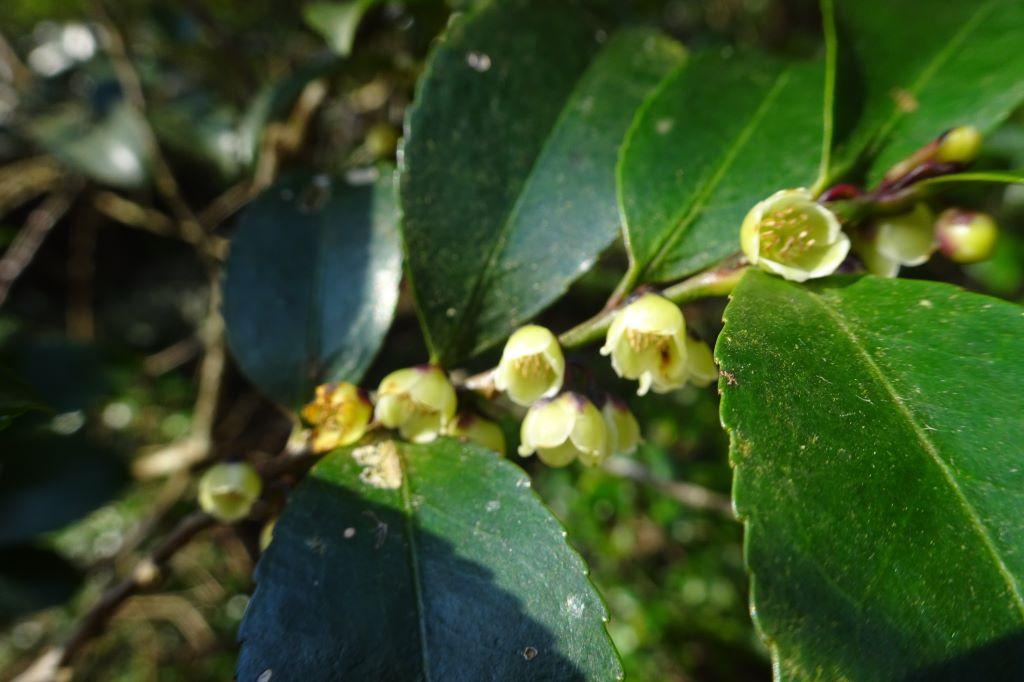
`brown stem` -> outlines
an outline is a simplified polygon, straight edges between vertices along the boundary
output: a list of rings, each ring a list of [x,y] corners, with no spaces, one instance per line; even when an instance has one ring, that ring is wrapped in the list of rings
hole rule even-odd
[[[622,457],[613,457],[602,463],[602,468],[612,474],[650,485],[662,493],[684,505],[699,510],[710,511],[731,519],[735,519],[735,514],[729,497],[692,483],[665,479],[654,475],[642,464],[635,460]]]
[[[32,260],[48,234],[70,208],[78,189],[76,187],[70,190],[52,194],[30,214],[23,228],[0,260],[0,306],[5,301],[13,284]]]

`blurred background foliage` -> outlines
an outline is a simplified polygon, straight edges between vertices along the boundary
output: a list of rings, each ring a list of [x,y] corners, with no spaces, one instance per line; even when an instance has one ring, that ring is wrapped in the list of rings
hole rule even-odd
[[[287,4],[270,0],[120,0],[108,3],[65,0],[4,0],[0,5],[0,320],[0,366],[5,368],[0,403],[23,415],[0,423],[0,678],[11,679],[70,630],[113,577],[128,573],[157,536],[194,508],[193,472],[210,459],[246,455],[260,461],[279,451],[291,429],[289,419],[255,390],[224,355],[217,315],[217,267],[239,210],[284,168],[348,174],[380,161],[393,163],[404,114],[432,39],[443,29],[451,12],[473,5],[472,0]],[[740,526],[731,519],[727,498],[731,478],[713,390],[687,390],[633,404],[647,439],[635,458],[642,468],[551,470],[525,462],[540,491],[585,557],[613,616],[609,629],[632,680],[768,680],[770,662],[749,621]],[[259,524],[213,529],[175,555],[161,589],[134,597],[75,661],[74,680],[222,680],[231,678],[236,656],[235,632],[250,593]],[[772,0],[603,0],[600,10],[659,27],[689,46],[759,46],[789,54],[813,54],[820,41],[815,3]],[[1024,187],[988,190],[984,199],[1005,228],[995,259],[962,270],[937,257],[910,275],[947,280],[1019,302],[1024,292]],[[626,256],[616,247],[541,320],[555,329],[569,328],[584,311],[598,311],[623,270]],[[387,368],[419,362],[426,357],[411,304],[404,295],[394,328],[366,384],[373,385]],[[987,154],[1008,167],[1024,167],[1024,120],[1019,115],[989,141]],[[717,334],[722,302],[693,307],[686,316],[706,339]],[[601,377],[628,396],[629,386]]]

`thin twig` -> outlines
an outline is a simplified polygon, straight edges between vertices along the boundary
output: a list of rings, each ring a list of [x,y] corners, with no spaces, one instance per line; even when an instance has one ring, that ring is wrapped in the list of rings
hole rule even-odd
[[[224,238],[204,233],[202,240],[196,241],[193,233],[179,228],[175,220],[158,210],[137,203],[111,191],[99,191],[92,197],[93,205],[99,212],[123,225],[147,231],[159,236],[180,239],[200,250],[211,260],[222,260],[226,257],[228,244]]]
[[[32,260],[48,234],[69,209],[77,192],[77,188],[52,194],[28,216],[26,223],[0,261],[0,306],[4,303],[13,284]]]
[[[20,89],[26,86],[33,80],[33,76],[31,72],[21,60],[9,42],[4,35],[0,32],[0,59],[10,76],[15,87]]]
[[[726,496],[698,485],[691,483],[666,479],[656,476],[638,461],[618,456],[607,459],[602,465],[603,469],[613,474],[649,485],[682,504],[695,509],[714,512],[731,519],[735,519],[735,514],[730,499]]]

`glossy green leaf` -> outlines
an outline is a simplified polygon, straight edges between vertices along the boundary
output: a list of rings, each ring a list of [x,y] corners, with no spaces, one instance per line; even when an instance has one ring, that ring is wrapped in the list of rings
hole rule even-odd
[[[315,386],[326,381],[342,380],[358,382],[371,362],[389,328],[397,301],[401,259],[392,174],[386,171],[377,183],[358,186],[325,176],[295,177],[281,181],[246,209],[232,243],[225,276],[223,309],[231,350],[245,374],[270,397],[293,408],[311,398]]]
[[[631,260],[630,281],[637,282],[667,281],[700,270],[739,250],[739,229],[743,218],[753,205],[780,189],[811,186],[819,167],[822,112],[823,67],[817,63],[789,65],[762,55],[707,52],[697,56],[662,83],[638,113],[622,149],[618,169],[619,194],[625,218]]]
[[[330,47],[338,54],[344,56],[350,54],[357,30],[364,14],[381,0],[345,0],[341,2],[313,2],[303,7],[303,16],[307,24],[321,35]]]
[[[255,680],[268,673],[273,680],[343,679],[388,681],[421,680],[616,680],[623,674],[604,626],[606,610],[588,579],[583,561],[564,541],[565,532],[532,490],[525,474],[510,462],[482,448],[444,439],[426,446],[388,442],[328,454],[296,490],[274,529],[274,539],[256,570],[257,587],[240,630],[242,651],[237,673],[240,680]]]
[[[614,192],[614,160],[634,110],[659,79],[684,58],[679,44],[643,28],[622,32],[601,44],[604,33],[572,4],[530,0],[496,2],[454,22],[433,53],[406,124],[401,183],[404,234],[409,272],[428,342],[436,357],[452,363],[493,345],[560,296],[618,234],[620,223]]]
[[[28,428],[21,428],[19,424],[0,433],[0,545],[27,540],[40,533],[57,529],[97,508],[117,494],[127,480],[126,468],[116,454],[79,436],[61,436]]]
[[[55,552],[31,546],[13,546],[0,549],[0,627],[42,609],[61,604],[69,599],[75,593],[82,581],[82,574],[77,568]]]
[[[150,179],[150,159],[145,124],[138,112],[122,100],[100,116],[78,106],[72,106],[53,114],[37,117],[29,124],[29,130],[36,141],[72,169],[83,174],[100,183],[127,189],[143,187]]]
[[[775,656],[779,680],[1020,679],[1024,672],[1024,417],[1024,358],[1019,351],[1024,331],[1024,308],[932,282],[842,276],[803,287],[759,272],[748,272],[736,288],[716,350],[722,373],[722,419],[731,436],[735,507],[746,524],[746,561],[752,573],[752,611]]]
[[[868,155],[863,172],[873,184],[893,165],[952,126],[969,124],[989,132],[1024,99],[1024,50],[1020,50],[1020,38],[1024,33],[1024,4],[1016,0],[834,0],[841,49],[846,53],[839,60],[837,112],[850,120],[837,126],[836,175],[850,168],[861,155]]]

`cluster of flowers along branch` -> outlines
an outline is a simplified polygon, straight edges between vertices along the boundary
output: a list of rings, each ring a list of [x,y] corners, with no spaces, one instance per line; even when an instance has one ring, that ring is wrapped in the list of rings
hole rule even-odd
[[[981,148],[981,135],[973,126],[953,128],[892,168],[877,187],[866,193],[850,184],[837,185],[816,196],[805,188],[781,190],[755,206],[747,215],[741,227],[741,247],[750,263],[787,279],[800,282],[833,274],[848,260],[851,247],[865,270],[881,277],[896,277],[901,266],[921,266],[937,249],[956,262],[971,263],[987,259],[994,248],[998,231],[992,217],[982,213],[951,207],[937,216],[918,190],[929,180],[956,172],[975,160]]]
[[[846,266],[884,277],[896,277],[901,266],[918,266],[939,250],[958,263],[978,262],[991,256],[999,230],[988,214],[952,207],[936,216],[922,192],[931,180],[960,171],[978,157],[982,136],[972,127],[957,127],[943,134],[891,169],[877,186],[867,193],[854,185],[840,184],[818,193],[803,188],[782,190],[751,208],[740,228],[740,247],[749,264],[796,282],[827,276]],[[559,339],[545,327],[527,324],[509,337],[497,367],[486,374],[488,385],[527,410],[521,425],[518,453],[526,458],[535,454],[548,466],[563,467],[577,460],[588,466],[598,465],[614,453],[631,454],[642,438],[637,420],[621,400],[600,389],[567,388],[565,359]],[[434,364],[396,370],[383,379],[374,395],[349,382],[320,385],[300,416],[310,426],[309,447],[315,454],[354,444],[378,426],[396,431],[406,440],[423,444],[443,435],[471,441],[505,455],[506,439],[498,424],[470,411],[458,412],[457,392],[446,372]],[[709,345],[687,334],[685,319],[677,302],[729,292],[744,268],[729,263],[658,292],[639,293],[619,307],[596,316],[563,335],[561,340],[577,346],[606,334],[600,355],[609,356],[616,375],[638,382],[638,394],[670,392],[688,383],[706,387],[719,376]],[[200,480],[199,500],[203,509],[221,521],[234,522],[247,516],[261,492],[261,478],[247,463],[223,463],[210,468]]]

